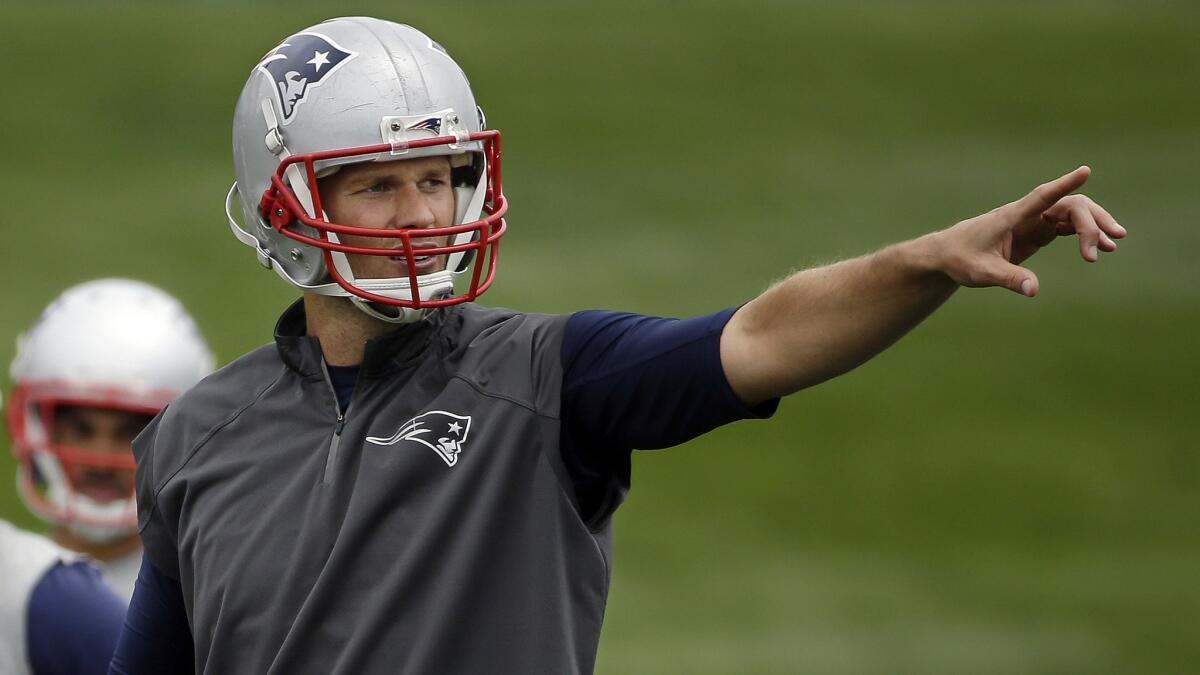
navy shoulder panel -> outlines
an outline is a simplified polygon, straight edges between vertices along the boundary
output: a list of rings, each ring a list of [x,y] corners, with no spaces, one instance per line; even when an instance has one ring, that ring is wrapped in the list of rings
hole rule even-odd
[[[27,622],[27,645],[29,660],[35,673],[65,673],[98,674],[106,673],[120,633],[126,609],[125,602],[114,594],[104,583],[98,570],[88,562],[60,563],[49,569],[30,595]]]

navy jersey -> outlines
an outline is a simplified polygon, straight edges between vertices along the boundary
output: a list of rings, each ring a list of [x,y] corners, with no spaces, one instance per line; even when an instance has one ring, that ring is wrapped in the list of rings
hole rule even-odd
[[[109,590],[96,567],[76,554],[63,549],[44,537],[18,529],[0,519],[0,672],[15,675],[26,673],[41,675],[64,673],[87,675],[106,672],[120,633],[126,602]]]

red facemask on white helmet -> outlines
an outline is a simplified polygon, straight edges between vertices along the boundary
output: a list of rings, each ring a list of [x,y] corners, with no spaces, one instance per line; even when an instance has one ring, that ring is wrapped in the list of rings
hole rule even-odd
[[[46,308],[35,324],[18,338],[17,354],[10,371],[15,385],[7,405],[10,438],[18,464],[18,488],[23,501],[40,517],[95,543],[104,543],[136,532],[137,520],[132,484],[134,461],[128,446],[109,452],[63,443],[56,433],[65,410],[99,410],[144,423],[165,405],[212,370],[214,359],[190,316],[178,301],[153,286],[131,280],[107,279],[85,283],[67,290]],[[89,493],[87,481],[104,482],[110,495],[99,497]]]
[[[432,308],[473,300],[491,286],[495,275],[499,238],[504,234],[507,205],[501,189],[499,132],[487,130],[465,74],[441,46],[414,28],[377,19],[357,17],[330,20],[286,38],[255,66],[241,94],[234,116],[234,158],[237,180],[226,199],[226,211],[235,237],[255,249],[260,263],[303,292],[349,297],[360,310],[385,321],[401,323],[417,320]],[[451,225],[430,228],[380,229],[332,221],[325,210],[318,181],[351,163],[396,161],[442,155],[451,161],[456,213]],[[384,256],[405,261],[403,277],[357,278],[346,255]],[[419,273],[418,257],[443,256],[446,262],[435,272]],[[348,235],[381,242],[379,247],[347,245],[342,238]],[[235,197],[241,206],[243,226],[232,214]],[[446,242],[430,248],[429,241]]]

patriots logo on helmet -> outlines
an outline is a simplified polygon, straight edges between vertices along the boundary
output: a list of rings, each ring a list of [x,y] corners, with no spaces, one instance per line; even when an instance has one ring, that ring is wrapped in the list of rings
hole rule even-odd
[[[471,424],[471,417],[459,415],[443,411],[432,411],[415,417],[404,424],[391,437],[367,437],[367,442],[383,446],[389,446],[404,441],[416,442],[434,451],[450,468],[455,465],[467,439]]]
[[[416,130],[424,130],[432,132],[435,136],[439,136],[441,132],[442,120],[440,117],[429,117],[406,127],[407,131]]]
[[[266,55],[257,67],[273,78],[283,115],[283,124],[288,123],[311,89],[325,81],[337,68],[357,54],[341,48],[326,37],[315,33],[300,33],[289,38]]]

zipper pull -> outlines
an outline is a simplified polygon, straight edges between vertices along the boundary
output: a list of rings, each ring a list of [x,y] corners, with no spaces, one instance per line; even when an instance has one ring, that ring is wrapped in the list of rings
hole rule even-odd
[[[344,427],[345,415],[339,411],[337,418],[337,422],[335,430],[335,435],[340,435]]]

